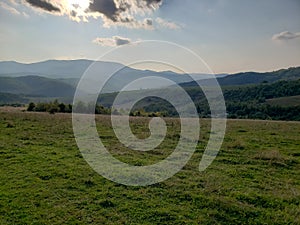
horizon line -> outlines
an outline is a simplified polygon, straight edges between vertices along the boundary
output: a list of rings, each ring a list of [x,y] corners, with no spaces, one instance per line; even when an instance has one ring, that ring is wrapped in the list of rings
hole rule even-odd
[[[30,62],[26,61],[8,60],[0,60],[0,63],[16,63],[25,65],[29,65],[47,62],[52,61],[89,61],[94,62],[113,63],[121,64],[124,65],[120,62],[110,61],[102,61],[85,58],[62,59],[61,59],[54,58],[50,59],[43,59],[39,61],[34,61]],[[251,72],[258,73],[264,73],[273,72],[295,68],[299,68],[300,66],[300,65],[297,66],[293,65],[295,66],[279,67],[271,70],[244,70],[233,72],[224,72],[214,73],[210,75],[231,75],[235,74]],[[148,71],[163,72],[172,72],[177,73],[177,72],[169,70],[155,70],[143,69],[145,71],[150,70]],[[202,73],[196,72],[189,72],[185,74],[200,74]],[[131,67],[129,67],[135,69],[137,68]],[[141,69],[137,69],[140,70],[142,70]]]

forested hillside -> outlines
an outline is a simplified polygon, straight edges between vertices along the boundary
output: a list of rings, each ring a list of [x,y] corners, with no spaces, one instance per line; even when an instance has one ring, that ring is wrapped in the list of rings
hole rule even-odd
[[[71,85],[67,84],[62,81],[56,79],[52,79],[38,76],[25,76],[23,77],[0,77],[0,92],[9,93],[19,95],[39,96],[50,97],[64,97],[73,96],[75,92],[75,88]]]
[[[273,83],[279,81],[297,80],[300,79],[300,67],[294,67],[287,69],[283,69],[276,71],[262,73],[254,72],[248,72],[232,74],[224,77],[221,77],[217,78],[218,81],[221,86],[234,86],[249,85],[253,84],[257,85],[263,83]],[[195,83],[197,82],[190,82],[181,84],[184,87],[196,87],[199,85]],[[206,81],[207,80],[203,80],[201,81],[205,86]]]
[[[281,81],[270,84],[266,83],[252,86],[240,86],[239,88],[229,89],[224,88],[223,92],[227,108],[228,118],[240,118],[263,119],[290,120],[300,120],[300,104],[286,105],[282,101],[281,104],[269,104],[271,99],[275,98],[300,95],[300,79],[293,81]],[[135,114],[143,112],[149,113],[150,112],[163,112],[169,116],[176,116],[177,114],[174,108],[161,99],[149,97],[135,106],[134,110]],[[185,87],[185,89],[189,94],[195,103],[199,114],[203,117],[210,117],[210,111],[205,97],[200,88],[190,87]],[[102,98],[102,103],[107,104],[109,102],[104,100],[112,99],[112,95],[107,98]]]
[[[292,68],[266,73],[256,73],[252,72],[229,75],[225,77],[217,78],[223,90],[223,93],[227,108],[227,116],[230,118],[272,119],[281,120],[300,120],[300,106],[299,99],[295,96],[300,96],[300,67],[296,68]],[[36,76],[25,76],[23,77],[0,77],[0,104],[25,104],[31,101],[36,103],[46,101],[46,102],[53,101],[56,97],[60,102],[68,104],[72,102],[72,97],[75,91],[75,87],[63,79],[53,79]],[[131,111],[131,115],[138,116],[179,116],[173,106],[164,100],[154,97],[149,97],[137,103]],[[206,99],[202,91],[199,86],[192,82],[181,84],[194,102],[201,117],[210,117],[210,110]],[[168,92],[175,98],[181,98],[172,86],[164,89],[129,91],[125,93],[127,101],[136,97],[139,92],[147,92],[147,96],[154,96],[159,92]],[[117,93],[103,94],[98,100],[98,104],[110,109]],[[125,102],[119,106],[118,111],[126,108]],[[202,83],[205,84],[205,79]],[[38,111],[39,107],[35,110]]]

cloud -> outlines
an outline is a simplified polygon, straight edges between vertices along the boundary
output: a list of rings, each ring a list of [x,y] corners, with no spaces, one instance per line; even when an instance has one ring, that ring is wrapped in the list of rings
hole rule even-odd
[[[167,21],[159,17],[154,20],[162,27],[174,30],[177,30],[181,28],[180,26],[173,22]]]
[[[109,19],[115,22],[118,20],[118,16],[120,13],[121,12],[126,10],[123,8],[117,8],[116,4],[115,4],[114,0],[94,0],[89,6],[89,10],[92,12],[97,12],[104,15]]]
[[[0,7],[1,7],[9,12],[14,15],[21,15],[25,17],[25,18],[29,18],[29,15],[24,12],[21,12],[19,11],[15,8],[3,2],[0,2]],[[13,1],[10,2],[15,5],[15,2]]]
[[[144,0],[146,3],[148,7],[156,8],[156,7],[162,3],[162,0]]]
[[[282,32],[278,34],[273,35],[272,40],[286,41],[288,40],[300,38],[300,32],[294,33],[287,31],[283,31],[285,32]]]
[[[126,27],[130,29],[137,29],[154,30],[153,21],[151,18],[146,18],[143,20],[135,20],[135,19],[131,17],[127,17],[127,18],[120,20],[122,21],[112,22],[104,18],[103,20],[104,22],[104,27],[107,28],[118,26],[121,26]]]
[[[132,43],[130,42],[132,41],[128,38],[126,38],[118,36],[114,36],[111,38],[99,38],[99,37],[93,40],[92,42],[96,44],[98,44],[104,46],[108,46],[112,47],[124,45]]]
[[[26,3],[26,5],[35,9],[38,9],[38,12],[46,12],[52,14],[61,16],[66,15],[72,20],[79,22],[81,21],[88,22],[90,18],[102,18],[104,23],[104,27],[119,26],[123,26],[128,28],[137,29],[153,29],[153,20],[148,18],[147,17],[160,7],[163,3],[164,0],[84,0],[85,2],[82,4],[77,4],[71,3],[77,1],[65,0],[18,0],[18,3]],[[86,4],[85,8],[82,6]],[[15,2],[15,0],[9,0]],[[83,0],[77,0],[82,2]]]
[[[162,1],[160,0],[143,0],[146,1],[148,5],[160,3]]]
[[[62,11],[60,9],[49,2],[42,0],[27,0],[25,1],[31,5],[31,6],[39,8],[49,12],[58,12]]]
[[[117,46],[129,44],[131,43],[131,40],[127,38],[124,38],[115,36],[113,37]]]
[[[18,10],[7,4],[3,2],[0,2],[0,6],[4,9],[11,13],[12,14],[17,15],[21,15],[21,14]]]
[[[30,16],[26,13],[24,12],[22,13],[25,18],[29,18]]]
[[[159,8],[162,3],[162,0],[103,0],[97,0],[92,4],[90,5],[89,9],[95,11],[92,6],[97,2],[97,11],[101,13],[105,16],[104,21],[104,27],[117,26],[124,26],[128,28],[139,29],[153,29],[153,23],[152,19],[146,18],[141,19],[136,17],[144,17],[152,13]],[[107,1],[107,5],[99,4],[103,1]]]
[[[17,0],[9,0],[10,3],[16,6],[17,5],[19,4],[15,1]]]

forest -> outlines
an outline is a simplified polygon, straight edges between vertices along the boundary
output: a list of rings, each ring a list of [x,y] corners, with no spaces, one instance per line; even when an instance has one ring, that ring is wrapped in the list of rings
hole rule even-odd
[[[264,82],[258,85],[253,85],[233,87],[227,87],[223,88],[223,93],[226,104],[228,118],[249,119],[287,120],[300,121],[300,104],[289,105],[285,106],[284,104],[268,104],[268,100],[285,97],[288,98],[300,95],[300,79],[295,81],[280,81],[273,83]],[[164,100],[156,97],[147,97],[134,106],[130,113],[131,116],[139,116],[154,117],[158,116],[169,117],[177,117],[178,113],[173,106]],[[30,111],[56,113],[72,113],[72,104],[66,104],[57,100],[53,101],[47,102],[29,103],[27,110]],[[195,104],[200,117],[203,118],[210,118],[210,110],[206,99],[200,88],[194,87],[185,87],[185,89]],[[104,98],[100,98],[95,108],[95,114],[122,114],[124,110],[120,109],[119,110],[111,108],[112,102],[117,93],[104,96]],[[89,103],[79,102],[76,106],[78,112],[84,112],[94,106]],[[135,92],[130,92],[129,95],[134,96]]]

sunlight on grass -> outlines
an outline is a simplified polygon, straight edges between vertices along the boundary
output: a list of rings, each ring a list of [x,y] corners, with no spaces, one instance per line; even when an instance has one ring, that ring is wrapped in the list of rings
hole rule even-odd
[[[71,115],[63,114],[52,115],[45,113],[6,112],[0,110],[0,162],[1,166],[0,181],[0,224],[197,224],[300,224],[299,204],[300,194],[300,124],[296,122],[285,122],[229,120],[227,133],[221,151],[211,166],[201,174],[197,169],[209,135],[210,120],[201,120],[201,134],[196,151],[189,163],[179,173],[164,182],[146,187],[128,187],[106,180],[91,169],[82,157],[76,145],[71,124]],[[116,158],[134,165],[148,165],[159,161],[169,155],[178,141],[180,126],[177,119],[166,119],[168,130],[166,139],[157,149],[147,152],[132,151],[119,143],[114,134],[107,116],[97,116],[97,128],[104,143]],[[133,132],[147,138],[147,118],[134,118],[131,125]]]

